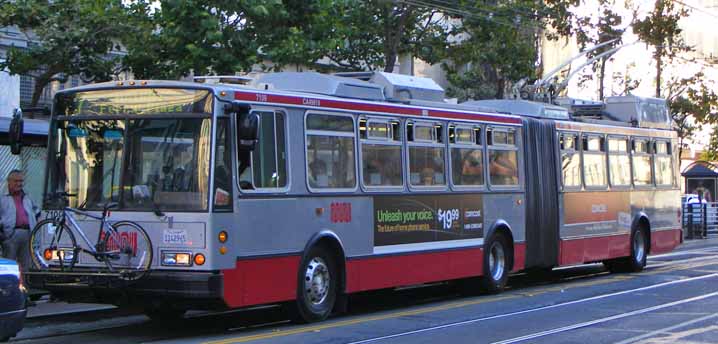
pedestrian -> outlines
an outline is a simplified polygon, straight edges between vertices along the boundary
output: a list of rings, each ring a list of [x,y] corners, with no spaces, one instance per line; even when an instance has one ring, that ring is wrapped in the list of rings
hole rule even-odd
[[[31,265],[29,247],[30,231],[35,225],[40,215],[40,208],[27,196],[23,190],[24,180],[24,173],[19,170],[12,170],[7,176],[8,193],[0,198],[0,221],[2,224],[2,229],[0,233],[4,255],[7,258],[17,261],[23,271],[27,271]]]

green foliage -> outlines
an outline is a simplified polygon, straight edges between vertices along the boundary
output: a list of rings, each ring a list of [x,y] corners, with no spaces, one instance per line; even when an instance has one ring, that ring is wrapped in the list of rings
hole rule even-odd
[[[704,73],[700,72],[690,77],[686,78],[671,79],[667,83],[666,91],[669,110],[682,147],[683,140],[688,137],[691,137],[700,124],[705,124],[710,123],[715,125],[718,121],[718,96],[713,90],[713,85],[711,80],[707,80]],[[717,132],[714,130],[711,135],[711,143],[708,149],[710,154],[718,154],[718,145],[714,144],[714,141],[718,142]]]
[[[626,29],[621,27],[622,21],[621,16],[614,11],[616,4],[611,0],[599,0],[599,7],[597,15],[592,15],[581,18],[577,18],[578,25],[576,31],[577,41],[580,49],[583,50],[590,46],[608,43],[605,45],[588,53],[586,57],[590,59],[606,54],[599,58],[591,65],[593,73],[585,74],[580,81],[579,84],[593,79],[595,74],[599,81],[598,83],[599,99],[604,99],[604,85],[606,64],[610,61],[615,52],[609,52],[613,49],[623,44],[622,36]]]
[[[429,63],[437,63],[447,43],[448,27],[443,13],[431,6],[427,6],[418,1],[358,0],[344,0],[333,6],[338,7],[337,21],[334,25],[333,35],[335,44],[326,55],[332,62],[341,67],[353,70],[373,70],[382,69],[388,72],[393,71],[397,57],[401,54],[408,53]]]
[[[158,2],[150,1],[137,2],[131,8],[131,19],[136,29],[129,32],[124,39],[128,52],[123,64],[139,78],[151,78],[174,79],[186,76],[193,72],[196,75],[211,74],[232,74],[236,72],[250,70],[252,65],[260,61],[257,52],[259,48],[261,29],[257,24],[270,19],[274,14],[282,11],[281,0],[268,1],[250,0],[239,1],[217,0],[162,0]],[[160,8],[152,8],[158,3]]]
[[[555,25],[549,35],[554,38],[572,30],[567,24],[567,17],[571,15],[567,8],[571,2],[563,1],[549,1],[544,3],[526,0],[517,1],[458,1],[462,12],[456,13],[461,22],[451,32],[455,42],[448,47],[445,56],[447,60],[443,65],[450,83],[447,93],[450,97],[456,97],[461,100],[470,99],[503,98],[506,90],[513,84],[522,79],[532,79],[537,77],[539,69],[538,46],[546,25]]]
[[[633,30],[638,36],[640,40],[654,47],[653,57],[656,63],[656,97],[661,97],[661,90],[663,86],[661,80],[665,63],[670,61],[679,54],[692,51],[693,49],[685,43],[681,35],[682,31],[679,25],[679,21],[690,13],[681,5],[677,5],[678,1],[674,0],[656,0],[654,9],[649,15],[642,19],[636,21],[632,24]]]
[[[109,54],[117,49],[117,40],[125,29],[124,10],[120,0],[64,0],[46,1],[18,0],[0,2],[0,27],[9,26],[16,26],[29,35],[33,42],[26,48],[13,47],[8,51],[5,62],[0,62],[0,70],[6,68],[13,74],[29,75],[35,77],[36,84],[30,106],[36,105],[44,88],[52,81],[65,82],[70,75],[79,75],[86,81],[103,81],[110,80],[117,67],[116,55]]]

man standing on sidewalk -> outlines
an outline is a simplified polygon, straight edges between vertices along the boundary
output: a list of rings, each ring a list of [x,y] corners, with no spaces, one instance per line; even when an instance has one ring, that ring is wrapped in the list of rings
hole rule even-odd
[[[7,176],[8,193],[0,197],[0,221],[2,224],[2,229],[0,229],[0,239],[5,257],[17,261],[23,271],[27,271],[31,266],[29,247],[30,231],[35,225],[40,215],[40,210],[28,196],[23,192],[24,179],[24,175],[22,171],[18,170],[12,170]]]

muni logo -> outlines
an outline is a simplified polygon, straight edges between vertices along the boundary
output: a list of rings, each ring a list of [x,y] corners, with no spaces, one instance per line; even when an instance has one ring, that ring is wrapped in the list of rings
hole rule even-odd
[[[108,235],[110,236],[107,241],[107,245],[106,250],[111,251],[119,251],[123,253],[130,253],[130,255],[134,257],[137,251],[137,234],[139,233],[133,232],[130,233],[126,232],[121,232],[114,234],[104,231],[101,233],[101,237],[104,241],[105,236]],[[129,247],[131,250],[130,252],[126,252]]]

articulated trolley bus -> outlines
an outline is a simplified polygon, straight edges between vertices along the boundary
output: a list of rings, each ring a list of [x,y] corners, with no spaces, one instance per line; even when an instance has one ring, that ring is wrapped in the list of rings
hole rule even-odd
[[[80,252],[72,269],[60,268],[62,255],[47,256],[59,261],[28,273],[31,285],[48,289],[60,298],[72,301],[91,297],[106,302],[144,305],[150,314],[181,314],[187,309],[228,309],[267,304],[288,304],[299,321],[320,321],[342,305],[348,293],[468,278],[492,293],[502,290],[511,272],[603,261],[611,271],[641,271],[649,254],[673,250],[681,241],[676,135],[671,129],[665,103],[655,99],[616,96],[601,104],[568,102],[561,106],[518,100],[473,101],[460,104],[445,103],[443,90],[430,80],[384,73],[326,75],[315,73],[273,73],[260,76],[246,84],[134,81],[88,85],[58,92],[54,102],[49,137],[46,194],[69,193],[68,206],[97,215],[109,201],[118,204],[111,212],[111,220],[132,220],[148,232],[152,252],[149,270],[136,280],[113,278],[95,258]],[[89,237],[100,235],[97,220],[79,214],[76,222]],[[44,210],[58,209],[48,201]]]

